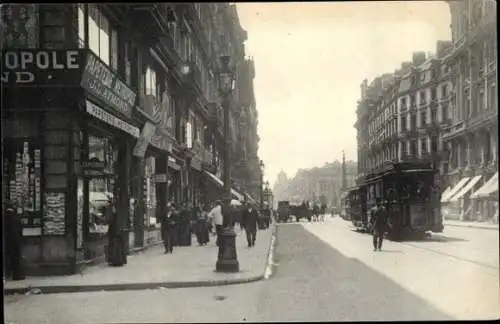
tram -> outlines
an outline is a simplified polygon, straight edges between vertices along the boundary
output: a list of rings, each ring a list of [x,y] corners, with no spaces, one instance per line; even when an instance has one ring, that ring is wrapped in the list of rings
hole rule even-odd
[[[429,164],[422,162],[409,162],[395,163],[387,161],[380,170],[367,175],[359,186],[348,191],[347,198],[349,206],[349,211],[354,227],[362,231],[370,231],[369,212],[374,205],[377,198],[381,199],[385,205],[389,214],[389,222],[388,237],[395,240],[399,240],[411,237],[424,237],[427,232],[442,232],[444,228],[441,213],[440,203],[439,176],[438,171]]]

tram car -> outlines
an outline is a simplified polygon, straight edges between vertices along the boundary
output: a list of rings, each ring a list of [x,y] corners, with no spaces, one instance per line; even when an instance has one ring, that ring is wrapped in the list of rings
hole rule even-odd
[[[344,193],[341,200],[342,208],[342,217],[346,220],[350,220],[352,223],[355,230],[361,232],[366,232],[369,230],[368,225],[369,224],[368,213],[366,212],[365,187],[361,186],[356,187],[348,188]]]
[[[411,237],[423,237],[429,232],[441,233],[444,229],[440,206],[439,173],[429,164],[422,162],[404,162],[400,163],[386,162],[380,170],[367,175],[359,186],[350,190],[347,195],[349,207],[349,213],[355,228],[364,231],[371,231],[369,222],[370,210],[375,204],[376,198],[381,198],[389,214],[389,220],[388,239],[399,240]]]

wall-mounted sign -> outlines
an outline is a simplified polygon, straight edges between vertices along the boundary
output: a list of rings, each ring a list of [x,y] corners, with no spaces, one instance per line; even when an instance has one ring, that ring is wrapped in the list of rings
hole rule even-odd
[[[139,138],[133,150],[133,156],[140,157],[144,157],[148,146],[156,130],[156,126],[152,123],[148,121],[146,121],[143,127]]]
[[[136,93],[132,90],[97,57],[92,53],[88,51],[86,65],[82,77],[81,86],[90,93],[120,113],[128,117],[132,117],[132,110],[136,101]]]
[[[7,86],[78,86],[80,79],[82,63],[84,60],[84,51],[76,49],[70,49],[68,50],[5,50],[1,52],[1,84]]]
[[[158,135],[158,131],[155,135],[153,135],[150,141],[150,144],[155,147],[159,149],[163,150],[167,152],[171,152],[172,150],[172,144],[171,140],[167,138],[168,137],[162,135]]]
[[[86,111],[91,115],[97,118],[110,125],[130,134],[131,135],[137,138],[140,136],[140,132],[139,128],[132,125],[114,116],[91,102],[87,100],[86,103]]]
[[[161,173],[163,174],[155,174],[154,177],[154,181],[157,183],[167,183],[168,181],[168,179],[167,174]]]
[[[168,162],[167,160],[168,167],[173,168],[171,169],[177,170],[177,171],[181,169],[181,166],[178,164],[177,163],[176,159],[170,156],[168,156]]]

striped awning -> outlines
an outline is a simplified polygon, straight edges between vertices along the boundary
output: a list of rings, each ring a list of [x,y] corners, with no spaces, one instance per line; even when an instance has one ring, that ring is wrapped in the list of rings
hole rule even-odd
[[[472,190],[475,185],[479,182],[482,176],[481,175],[473,177],[464,187],[463,187],[453,196],[448,199],[448,202],[453,202],[457,201],[462,198],[463,198],[465,194]]]
[[[212,181],[216,183],[219,187],[223,187],[224,186],[224,182],[219,178],[215,175],[210,172],[206,171],[203,172],[206,173]],[[243,195],[242,195],[235,190],[231,188],[231,192],[233,196],[234,197],[242,202],[244,201],[244,199]]]
[[[496,172],[483,186],[471,195],[471,198],[475,199],[488,197],[498,191],[498,172]]]
[[[446,196],[442,196],[441,201],[441,203],[445,203],[459,191],[470,179],[470,177],[464,177],[454,186]]]

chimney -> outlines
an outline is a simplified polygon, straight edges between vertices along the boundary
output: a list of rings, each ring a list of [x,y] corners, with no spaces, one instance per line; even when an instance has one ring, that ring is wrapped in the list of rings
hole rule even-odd
[[[362,99],[365,98],[368,85],[367,83],[368,83],[367,79],[364,79],[361,85],[360,84],[361,92],[361,97]]]
[[[452,46],[452,41],[446,41],[438,40],[436,46],[436,54],[438,58],[440,58],[444,56],[451,50]]]
[[[425,62],[426,58],[426,56],[425,52],[421,51],[417,52],[413,52],[412,57],[412,63],[414,66],[418,66]]]
[[[404,74],[411,68],[411,63],[406,61],[401,64],[401,73]]]

